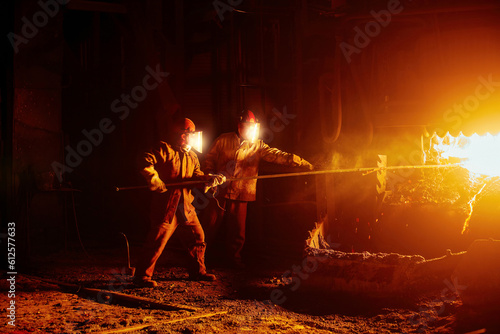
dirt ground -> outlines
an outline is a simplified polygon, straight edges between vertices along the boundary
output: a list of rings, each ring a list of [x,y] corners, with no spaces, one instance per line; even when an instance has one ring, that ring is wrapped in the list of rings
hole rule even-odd
[[[162,256],[155,277],[159,284],[158,288],[135,288],[131,285],[129,276],[123,274],[125,269],[119,256],[111,249],[90,252],[90,258],[81,252],[68,252],[41,258],[33,258],[29,265],[16,276],[16,314],[15,327],[7,325],[6,315],[8,283],[4,277],[1,282],[1,299],[5,317],[0,332],[15,333],[257,333],[500,333],[494,315],[488,316],[487,310],[473,310],[464,306],[457,295],[443,293],[445,285],[413,298],[400,299],[393,296],[386,299],[369,300],[361,297],[318,294],[299,289],[292,291],[282,278],[283,273],[292,268],[293,264],[286,261],[259,261],[252,263],[244,270],[227,269],[219,266],[213,266],[208,270],[217,275],[218,280],[214,282],[200,282],[188,281],[186,270],[174,261],[164,260],[176,258],[175,252]],[[86,294],[84,288],[91,288],[147,298],[160,303],[187,307],[193,310],[166,310],[147,303],[136,305],[114,297],[109,297],[103,292]],[[282,301],[279,306],[272,302],[272,294],[278,288]],[[78,285],[79,289],[50,283],[39,278]]]

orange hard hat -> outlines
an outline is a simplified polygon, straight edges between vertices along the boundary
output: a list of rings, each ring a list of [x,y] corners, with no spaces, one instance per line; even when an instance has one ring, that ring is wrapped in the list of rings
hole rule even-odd
[[[193,121],[188,118],[183,118],[185,119],[181,119],[175,122],[174,127],[174,131],[177,133],[188,133],[195,132],[195,125]]]
[[[247,110],[242,111],[239,118],[239,123],[256,123],[258,122],[253,112],[249,110],[245,109]]]

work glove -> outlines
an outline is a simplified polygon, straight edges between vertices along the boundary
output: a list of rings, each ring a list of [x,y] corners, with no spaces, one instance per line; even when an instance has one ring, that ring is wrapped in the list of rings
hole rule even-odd
[[[314,166],[312,164],[305,160],[303,160],[301,164],[301,167],[303,167],[311,171],[315,170],[314,169]]]
[[[209,182],[211,182],[209,184],[205,185],[205,194],[210,188],[214,188],[218,186],[219,185],[221,185],[226,182],[226,177],[222,174],[209,174],[209,175],[211,178]]]
[[[148,188],[152,191],[158,192],[159,193],[163,193],[167,191],[167,189],[164,182],[156,175],[151,178]]]
[[[301,167],[311,171],[314,170],[314,166],[306,160],[297,155],[293,154],[290,156],[292,157],[292,161],[291,162],[293,167]]]

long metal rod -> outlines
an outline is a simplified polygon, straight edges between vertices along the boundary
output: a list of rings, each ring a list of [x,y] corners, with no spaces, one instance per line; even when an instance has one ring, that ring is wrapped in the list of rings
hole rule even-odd
[[[195,185],[207,183],[207,181],[204,181],[198,180],[196,181],[188,181],[173,183],[165,184],[166,187],[185,186],[191,185]],[[118,191],[131,190],[146,189],[149,187],[145,185],[142,186],[138,186],[120,187],[116,187],[115,190]]]
[[[376,171],[387,170],[421,169],[447,168],[460,167],[462,164],[447,164],[445,165],[424,165],[402,166],[374,167],[340,169],[317,171],[294,172],[290,173],[275,174],[251,176],[238,178],[227,178],[226,182],[256,179],[266,179],[298,176],[317,175],[328,174],[347,173],[362,172],[366,175]],[[165,187],[184,186],[194,185],[207,183],[207,181],[184,181],[186,182],[181,182],[165,184]],[[146,186],[133,186],[129,187],[117,187],[116,191],[140,189],[149,188]]]
[[[126,306],[139,307],[148,306],[152,308],[171,311],[177,311],[184,310],[192,312],[201,310],[200,308],[192,306],[163,302],[148,298],[118,292],[109,290],[91,288],[87,288],[83,286],[30,275],[26,274],[20,274],[29,279],[57,285],[65,292],[79,295],[85,297],[92,297],[94,301],[116,304]]]

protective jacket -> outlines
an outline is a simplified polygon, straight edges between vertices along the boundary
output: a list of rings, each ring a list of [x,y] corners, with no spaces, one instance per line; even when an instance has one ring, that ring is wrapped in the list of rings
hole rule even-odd
[[[150,184],[161,182],[166,183],[170,183],[179,182],[187,179],[192,180],[203,180],[203,173],[200,168],[200,164],[197,155],[191,150],[187,152],[179,147],[171,145],[165,142],[160,142],[158,148],[149,153],[146,153],[144,159],[145,165],[141,172],[148,182]],[[168,189],[163,193],[153,193],[151,212],[151,219],[154,224],[159,224],[163,223],[170,224],[178,206],[186,219],[187,223],[197,221],[195,208],[192,204],[194,197],[191,192],[191,188],[185,188],[177,187]]]
[[[268,162],[295,167],[306,166],[311,166],[307,161],[294,154],[288,153],[275,148],[272,148],[261,140],[252,143],[246,140],[242,140],[235,132],[221,134],[215,141],[204,158],[203,170],[207,173],[222,173],[228,178],[238,178],[254,176],[258,175],[259,162],[262,159]],[[257,179],[244,180],[227,182],[220,186],[220,195],[232,200],[249,201],[255,201]]]

